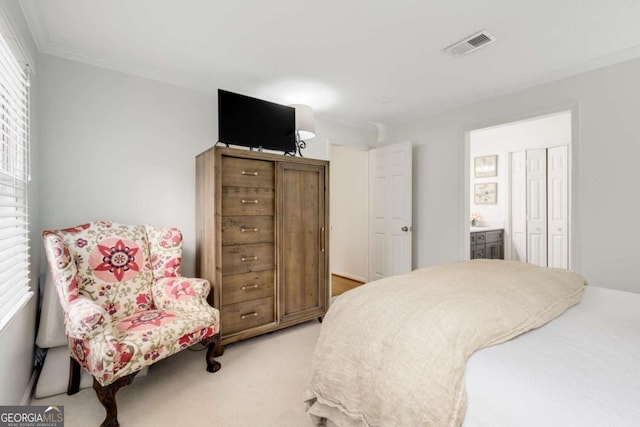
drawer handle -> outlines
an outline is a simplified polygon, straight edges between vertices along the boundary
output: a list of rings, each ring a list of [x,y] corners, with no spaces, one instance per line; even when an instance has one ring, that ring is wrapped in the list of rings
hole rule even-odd
[[[240,231],[243,233],[246,232],[257,232],[258,230],[258,228],[246,228],[242,227]]]
[[[246,285],[241,287],[241,290],[253,289],[257,289],[259,286],[258,284],[255,284],[251,285]]]
[[[258,315],[258,313],[256,312],[251,312],[253,313],[249,313],[241,315],[241,319],[243,320],[250,317],[257,317]]]
[[[242,170],[241,173],[242,175],[257,176],[258,176],[258,172],[256,171],[249,171],[249,172]]]
[[[258,204],[259,202],[260,201],[256,199],[252,200],[248,200],[242,199],[241,202],[243,204]]]
[[[258,260],[258,256],[253,256],[249,257],[241,257],[241,261],[243,262],[247,261],[251,261]]]

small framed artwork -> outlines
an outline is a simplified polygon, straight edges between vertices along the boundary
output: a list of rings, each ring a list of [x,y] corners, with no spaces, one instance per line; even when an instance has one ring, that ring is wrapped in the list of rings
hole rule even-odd
[[[474,200],[475,204],[497,204],[497,183],[493,182],[494,183],[481,183],[475,184],[474,189]]]
[[[485,156],[475,157],[474,162],[475,177],[493,177],[497,176],[497,155],[491,155]]]

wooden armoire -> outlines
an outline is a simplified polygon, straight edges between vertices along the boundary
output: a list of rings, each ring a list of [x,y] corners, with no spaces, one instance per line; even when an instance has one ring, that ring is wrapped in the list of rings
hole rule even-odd
[[[221,311],[221,346],[317,318],[321,319],[329,306],[329,266],[328,241],[329,205],[328,200],[329,178],[329,163],[321,160],[309,159],[238,149],[214,147],[196,157],[196,276],[208,279],[212,285],[209,302]]]

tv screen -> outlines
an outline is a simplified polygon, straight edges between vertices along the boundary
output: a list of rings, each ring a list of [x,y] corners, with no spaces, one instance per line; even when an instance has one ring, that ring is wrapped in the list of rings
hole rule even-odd
[[[218,89],[218,117],[219,135],[218,139],[221,143],[287,152],[295,152],[295,108],[282,105],[227,91]]]

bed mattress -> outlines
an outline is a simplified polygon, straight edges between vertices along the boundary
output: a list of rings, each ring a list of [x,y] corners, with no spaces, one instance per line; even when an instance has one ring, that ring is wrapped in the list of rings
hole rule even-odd
[[[468,404],[463,427],[538,426],[638,426],[640,418],[640,294],[587,286],[580,303],[542,328],[530,331],[508,342],[478,351],[467,361],[466,384]]]

